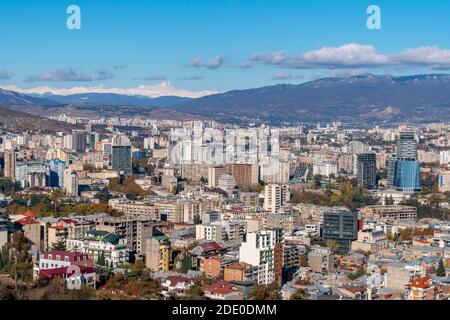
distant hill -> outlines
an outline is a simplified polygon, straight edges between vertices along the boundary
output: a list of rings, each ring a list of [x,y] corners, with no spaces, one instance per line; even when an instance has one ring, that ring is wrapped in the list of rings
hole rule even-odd
[[[15,92],[2,89],[0,89],[0,105],[54,105],[59,103],[50,99],[30,96]]]
[[[420,123],[450,121],[450,75],[439,74],[396,77],[388,75],[379,75],[366,74],[345,78],[325,78],[298,85],[283,84],[246,90],[236,90],[195,99],[171,96],[155,98],[114,94],[92,93],[63,96],[50,95],[30,96],[0,89],[0,105],[14,106],[16,110],[43,116],[62,114],[78,116],[139,116],[182,120],[206,118],[222,121],[261,121],[274,123],[285,122],[321,122],[337,120],[348,123]]]
[[[173,109],[189,113],[211,117],[221,120],[243,119],[269,121],[298,121],[309,122],[333,120],[338,120],[350,122],[372,121],[377,122],[410,121],[415,122],[450,121],[450,75],[424,75],[397,77],[386,75],[380,76],[368,74],[344,78],[325,78],[298,85],[289,85],[285,84],[246,90],[237,90],[208,96],[175,105]]]
[[[87,93],[83,94],[76,94],[64,96],[47,94],[39,97],[45,97],[54,101],[56,101],[62,104],[89,105],[109,105],[140,106],[170,107],[180,103],[191,101],[192,99],[183,97],[171,96],[165,96],[154,98],[136,95],[136,96],[118,94],[108,93]]]
[[[69,132],[73,129],[78,127],[70,124],[49,119],[23,112],[14,110],[10,107],[0,106],[0,126],[9,128],[7,129],[26,130],[44,130],[50,132],[57,132],[62,131]]]

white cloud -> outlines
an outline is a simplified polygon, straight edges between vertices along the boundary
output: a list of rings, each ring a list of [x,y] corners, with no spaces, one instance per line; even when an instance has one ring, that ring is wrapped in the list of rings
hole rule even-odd
[[[204,68],[209,69],[211,70],[220,68],[223,65],[224,61],[224,57],[223,55],[219,55],[204,63],[203,61],[203,57],[199,56],[191,60],[191,61],[188,65],[188,66],[196,68]]]
[[[163,96],[175,96],[197,98],[213,94],[220,93],[217,91],[191,91],[175,87],[172,83],[165,81],[157,85],[149,86],[143,85],[133,88],[109,88],[102,86],[85,87],[81,86],[61,89],[62,88],[53,88],[48,86],[44,86],[27,89],[25,89],[15,86],[1,86],[0,88],[25,94],[41,94],[67,95],[83,93],[111,93],[129,95],[139,95],[151,97],[153,98]]]
[[[8,80],[12,78],[12,74],[9,72],[5,70],[0,70],[0,80]]]
[[[27,82],[50,81],[91,81],[94,79],[89,75],[85,74],[79,71],[72,68],[68,68],[64,69],[59,69],[46,72],[41,74],[29,76],[25,81]]]
[[[426,66],[430,66],[438,68],[443,68],[445,67],[450,68],[450,50],[446,49],[442,49],[436,46],[429,46],[427,47],[411,48],[404,51],[399,54],[392,56],[392,60],[400,64],[413,65]]]
[[[290,56],[282,51],[271,53],[255,53],[248,60],[263,64],[276,66],[281,68],[304,69],[312,69],[316,68],[329,69],[359,69],[363,68],[394,67],[418,67],[422,66],[429,67],[436,69],[450,69],[450,50],[440,48],[436,46],[430,46],[415,48],[411,48],[398,53],[385,54],[378,51],[375,46],[354,43],[350,43],[339,47],[325,47],[298,55]]]
[[[298,79],[302,79],[305,77],[301,75],[292,75],[291,73],[282,71],[281,72],[277,72],[272,75],[272,80],[283,80]]]
[[[138,80],[155,81],[163,81],[167,80],[167,77],[164,75],[160,74],[156,74],[156,75],[147,76],[143,77],[136,77],[132,79],[134,80]]]

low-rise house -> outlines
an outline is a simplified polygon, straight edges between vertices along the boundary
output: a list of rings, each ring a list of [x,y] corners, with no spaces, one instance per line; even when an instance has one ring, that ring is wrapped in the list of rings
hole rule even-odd
[[[92,260],[91,261],[86,253],[76,252],[58,251],[54,250],[52,251],[44,252],[33,269],[33,275],[34,279],[45,278],[50,280],[56,277],[64,278],[67,283],[70,282],[72,289],[76,285],[83,284],[94,287],[96,282],[96,272]]]
[[[219,281],[211,285],[207,285],[203,286],[203,290],[206,298],[213,300],[243,300],[244,296],[243,292],[230,283],[225,281]]]
[[[224,280],[230,282],[244,283],[245,282],[256,282],[258,275],[258,267],[255,267],[247,263],[243,262],[237,262],[232,264],[225,267],[224,270]]]
[[[168,296],[172,293],[176,295],[183,295],[187,289],[193,285],[194,283],[193,279],[185,276],[175,275],[171,275],[161,280],[161,293],[167,297]]]
[[[367,287],[364,285],[348,285],[350,286],[346,286],[335,288],[334,293],[338,295],[342,299],[363,300],[367,300],[368,296],[367,291]]]

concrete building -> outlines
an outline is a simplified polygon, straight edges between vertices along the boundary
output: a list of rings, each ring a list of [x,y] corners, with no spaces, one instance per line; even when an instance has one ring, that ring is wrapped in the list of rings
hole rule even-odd
[[[264,201],[264,210],[273,213],[277,213],[285,205],[289,202],[290,198],[290,190],[289,185],[270,184],[265,186]]]
[[[358,226],[357,217],[358,219],[358,212],[342,211],[331,211],[324,213],[323,238],[327,241],[331,240],[336,242],[339,246],[339,251],[345,253],[350,251],[351,247],[351,242],[357,238]]]
[[[66,194],[71,196],[76,197],[79,195],[79,178],[77,172],[72,170],[65,170],[64,177],[64,190]]]
[[[146,240],[145,259],[146,267],[154,272],[163,271],[170,271],[171,257],[172,253],[171,244],[169,238],[162,236],[157,237],[153,237]]]
[[[387,239],[386,235],[383,231],[379,231],[373,230],[367,229],[369,230],[360,230],[357,236],[357,240],[353,241],[351,245],[351,251],[361,251],[374,253],[380,250],[388,247],[389,243]]]
[[[362,154],[357,154],[357,176],[358,184],[363,186],[369,189],[374,189],[376,186],[376,173],[377,169],[376,162],[376,155],[373,153],[366,153]]]
[[[9,178],[15,180],[16,176],[15,169],[16,171],[16,152],[13,150],[5,150],[4,155],[4,176],[5,178]]]
[[[226,168],[222,166],[216,166],[212,167],[209,167],[208,170],[208,187],[210,188],[214,188],[218,187],[219,179],[220,177],[226,173]]]
[[[308,264],[312,271],[317,273],[326,274],[334,271],[334,261],[332,249],[327,247],[313,246],[308,256]]]
[[[283,258],[283,244],[284,242],[282,229],[266,229],[255,232],[247,233],[246,241],[241,243],[239,250],[239,262],[244,262],[258,268],[257,284],[270,284],[274,282],[280,284],[281,284]]]
[[[67,250],[80,252],[88,254],[90,259],[93,260],[95,264],[103,263],[107,266],[111,266],[115,267],[129,261],[129,251],[126,243],[126,239],[122,239],[117,235],[105,231],[95,230],[90,230],[84,235],[83,240],[67,239],[66,246]]]
[[[397,205],[386,205],[382,206],[378,205],[368,206],[361,209],[360,211],[363,217],[368,217],[377,220],[405,221],[415,221],[417,218],[417,208],[411,206]]]
[[[132,159],[131,146],[115,145],[112,148],[112,152],[111,161],[113,170],[126,175],[132,175]]]

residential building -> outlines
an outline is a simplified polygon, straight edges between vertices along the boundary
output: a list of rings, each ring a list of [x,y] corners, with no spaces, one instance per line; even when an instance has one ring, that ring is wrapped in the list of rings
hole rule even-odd
[[[119,171],[117,172],[122,173],[125,175],[131,175],[132,171],[132,165],[131,146],[123,146],[115,145],[113,146],[112,147],[112,157],[111,155],[112,169],[115,171]]]
[[[270,284],[274,282],[281,284],[283,257],[283,253],[284,233],[282,229],[266,229],[258,231],[247,233],[246,241],[241,243],[239,250],[239,262],[244,262],[256,267],[258,267],[258,275],[257,284]]]
[[[376,154],[372,153],[366,153],[362,154],[357,154],[357,176],[358,184],[364,186],[369,189],[374,189],[376,186],[376,172],[377,168],[376,163]]]
[[[323,238],[327,241],[335,241],[339,246],[339,251],[345,253],[351,250],[351,242],[357,238],[358,224],[358,212],[342,211],[331,211],[329,212],[325,212],[323,217],[324,221],[323,230]]]
[[[145,259],[146,267],[154,272],[163,271],[169,271],[172,261],[171,257],[172,253],[171,244],[169,238],[164,236],[158,236],[146,240]]]
[[[271,184],[265,186],[264,201],[264,210],[273,213],[278,213],[281,208],[287,204],[290,200],[290,190],[289,185]]]

